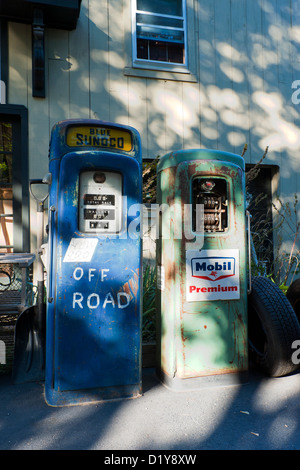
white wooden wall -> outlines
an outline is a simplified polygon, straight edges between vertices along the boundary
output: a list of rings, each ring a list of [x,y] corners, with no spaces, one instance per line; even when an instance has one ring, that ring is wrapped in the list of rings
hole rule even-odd
[[[269,145],[267,163],[280,165],[280,194],[286,201],[300,190],[299,152],[300,146],[300,104],[292,103],[292,83],[300,77],[300,0],[188,0],[189,31],[193,46],[197,82],[192,82],[129,76],[124,74],[124,67],[128,64],[130,37],[130,0],[83,0],[77,30],[70,32],[50,29],[46,31],[46,99],[32,98],[31,83],[31,33],[30,26],[11,23],[9,29],[9,103],[24,104],[29,109],[29,135],[30,177],[39,177],[47,172],[49,138],[52,125],[57,121],[68,118],[97,118],[131,125],[141,132],[144,157],[151,158],[175,149],[200,147],[221,149],[241,153],[244,143],[248,144],[246,162],[256,163]]]

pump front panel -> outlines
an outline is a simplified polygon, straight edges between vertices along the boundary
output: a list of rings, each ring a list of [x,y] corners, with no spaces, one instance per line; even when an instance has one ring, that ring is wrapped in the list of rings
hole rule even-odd
[[[128,209],[140,201],[141,193],[141,171],[139,161],[129,156],[94,150],[68,152],[59,159],[50,160],[51,176],[58,175],[50,191],[49,234],[50,260],[48,286],[46,390],[46,401],[51,405],[72,404],[102,399],[137,396],[141,391],[141,326],[140,312],[141,241],[136,231],[129,233],[130,225],[139,214]]]

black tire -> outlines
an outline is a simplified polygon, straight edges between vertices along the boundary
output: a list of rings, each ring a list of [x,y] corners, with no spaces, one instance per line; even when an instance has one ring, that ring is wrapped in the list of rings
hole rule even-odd
[[[286,293],[286,296],[291,304],[295,312],[299,322],[300,322],[300,279],[296,279],[289,287]]]
[[[251,360],[268,375],[272,377],[278,377],[287,375],[295,371],[299,366],[292,362],[292,355],[294,351],[291,346],[295,340],[300,340],[300,325],[295,313],[289,301],[280,289],[272,282],[268,278],[262,277],[256,277],[252,283],[252,290],[248,297],[248,322],[249,332],[248,336],[249,352],[249,359]]]

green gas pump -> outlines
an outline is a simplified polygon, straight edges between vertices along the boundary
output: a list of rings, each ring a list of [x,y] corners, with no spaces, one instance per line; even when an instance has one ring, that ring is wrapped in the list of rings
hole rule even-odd
[[[159,225],[159,236],[157,240],[157,304],[159,323],[158,328],[157,369],[162,382],[170,388],[179,389],[192,389],[207,385],[240,383],[247,381],[248,363],[247,297],[249,284],[248,271],[247,217],[245,203],[245,164],[243,158],[231,153],[209,150],[182,150],[170,153],[161,158],[157,170],[157,201],[160,208]]]

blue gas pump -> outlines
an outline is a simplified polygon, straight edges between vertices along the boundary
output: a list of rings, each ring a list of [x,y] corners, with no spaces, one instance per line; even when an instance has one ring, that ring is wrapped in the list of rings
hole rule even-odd
[[[137,227],[138,208],[142,201],[142,162],[140,136],[134,128],[96,120],[68,120],[57,123],[52,130],[49,152],[49,221],[46,355],[45,398],[48,405],[57,406],[85,403],[118,398],[133,398],[141,394],[141,237],[137,229],[130,232],[130,225]]]

